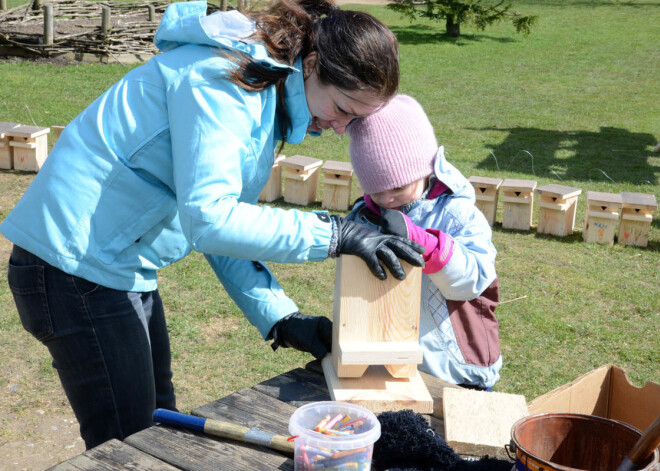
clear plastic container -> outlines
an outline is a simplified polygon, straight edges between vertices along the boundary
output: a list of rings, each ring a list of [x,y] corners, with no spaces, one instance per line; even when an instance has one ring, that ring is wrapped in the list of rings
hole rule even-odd
[[[290,418],[289,431],[295,438],[295,471],[330,470],[355,470],[370,471],[374,444],[380,436],[382,429],[375,415],[366,408],[349,403],[333,401],[326,401],[308,404],[298,408]],[[317,432],[317,427],[323,419],[328,418],[330,422],[339,416],[343,417],[339,422],[342,426],[334,425],[324,426]]]

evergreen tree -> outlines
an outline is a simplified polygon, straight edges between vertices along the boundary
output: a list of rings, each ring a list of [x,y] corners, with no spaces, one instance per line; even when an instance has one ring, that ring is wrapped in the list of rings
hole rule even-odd
[[[501,0],[495,4],[485,4],[480,0],[395,0],[386,6],[413,20],[419,17],[438,21],[445,19],[447,36],[460,37],[460,25],[467,22],[475,25],[479,30],[483,30],[492,23],[506,19],[510,19],[518,33],[529,34],[531,27],[538,21],[538,16],[524,16],[516,12],[510,12],[511,4],[506,0]]]

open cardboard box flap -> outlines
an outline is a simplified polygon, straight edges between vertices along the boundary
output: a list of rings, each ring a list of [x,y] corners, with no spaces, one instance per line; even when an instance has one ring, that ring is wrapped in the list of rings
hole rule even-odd
[[[637,387],[630,383],[624,370],[613,365],[609,364],[596,369],[580,377],[574,381],[536,398],[528,403],[529,414],[534,414],[554,412],[562,412],[586,414],[608,418],[624,422],[644,431],[660,413],[660,384],[648,381],[644,387]]]

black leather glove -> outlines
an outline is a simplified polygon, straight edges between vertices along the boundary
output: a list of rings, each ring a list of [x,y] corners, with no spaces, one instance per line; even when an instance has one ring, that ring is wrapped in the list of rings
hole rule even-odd
[[[423,267],[424,261],[422,254],[425,249],[414,242],[402,237],[384,234],[363,225],[349,221],[337,215],[331,216],[337,229],[337,244],[336,255],[349,254],[358,256],[364,260],[373,274],[380,279],[386,279],[387,274],[379,262],[383,263],[396,279],[405,280],[405,273],[398,258],[400,258],[414,266]]]
[[[408,239],[410,238],[409,228],[408,227],[405,216],[400,211],[381,208],[381,219],[380,223],[383,233],[395,235]]]
[[[320,359],[324,357],[327,353],[331,351],[332,343],[332,323],[328,318],[321,316],[313,316],[305,315],[299,312],[295,312],[279,320],[272,328],[271,333],[274,341],[271,345],[274,351],[280,346],[294,348],[298,350],[311,353],[315,358]]]

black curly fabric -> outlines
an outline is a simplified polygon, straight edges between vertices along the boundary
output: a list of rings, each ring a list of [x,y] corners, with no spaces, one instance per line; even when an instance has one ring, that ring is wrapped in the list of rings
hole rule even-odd
[[[377,471],[511,471],[513,462],[491,458],[487,456],[475,461],[467,461],[453,451],[447,444],[444,439],[436,434],[422,415],[415,413],[411,410],[380,413],[377,418],[381,424],[381,436],[374,446],[372,468]]]

